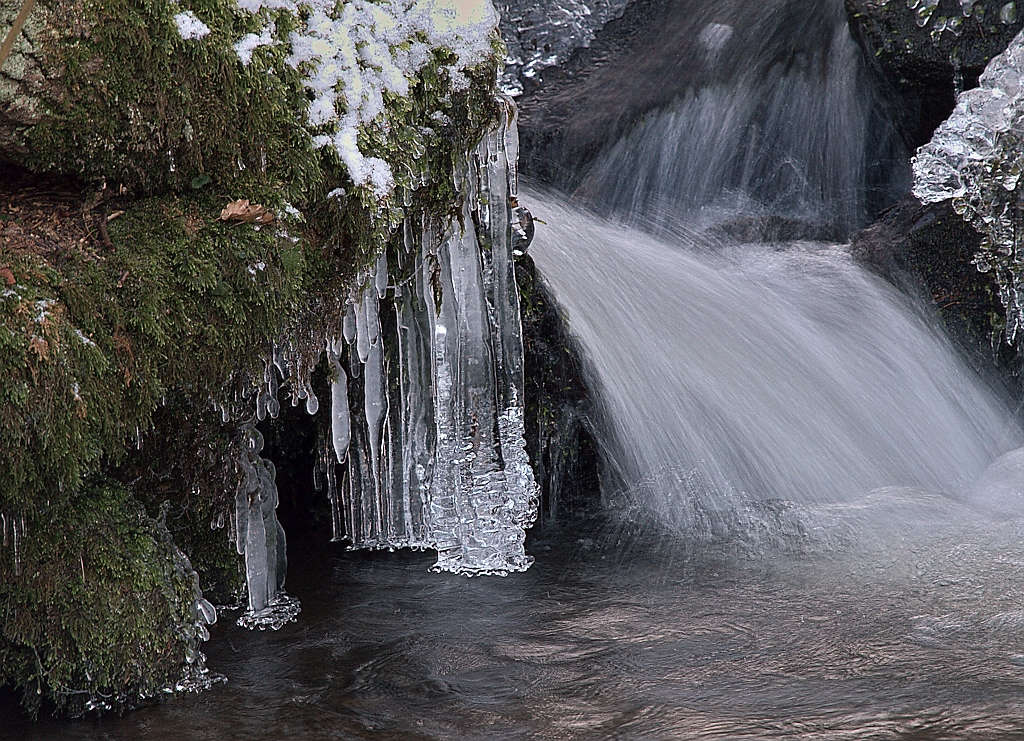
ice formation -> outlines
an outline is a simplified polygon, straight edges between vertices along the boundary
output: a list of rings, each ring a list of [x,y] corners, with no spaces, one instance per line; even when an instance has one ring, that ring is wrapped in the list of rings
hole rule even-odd
[[[241,474],[236,494],[233,522],[237,552],[244,555],[248,596],[248,608],[237,622],[244,627],[278,628],[295,618],[299,611],[298,601],[285,595],[283,591],[287,565],[285,533],[276,517],[278,494],[275,481],[276,471],[272,462],[259,456],[264,444],[263,435],[251,423],[244,431],[244,449],[237,463]]]
[[[298,28],[287,36],[291,51],[286,63],[304,72],[305,86],[313,98],[308,115],[308,125],[321,133],[313,140],[318,147],[332,146],[341,158],[355,184],[369,187],[379,198],[391,194],[395,181],[389,165],[381,158],[365,156],[358,146],[358,129],[379,119],[385,110],[385,95],[408,96],[410,79],[431,61],[434,48],[451,49],[457,60],[447,68],[454,89],[464,89],[469,83],[463,72],[493,54],[492,39],[499,20],[489,0],[352,0],[340,4],[332,0],[237,0],[239,9],[253,14],[262,13],[267,25],[257,34],[247,34],[234,45],[240,60],[247,65],[258,47],[281,43],[269,13],[283,11],[293,14]]]
[[[240,480],[233,519],[238,552],[245,555],[250,607],[239,623],[250,625],[294,616],[298,603],[283,597],[284,535],[276,519],[277,494],[272,463],[260,457],[263,443],[255,421],[278,414],[279,377],[288,383],[293,406],[304,400],[311,415],[320,408],[311,383],[312,370],[326,350],[331,415],[321,439],[315,472],[316,488],[326,488],[331,507],[334,539],[347,541],[353,549],[435,548],[439,555],[434,569],[470,575],[524,571],[533,561],[524,551],[525,531],[536,519],[538,491],[524,446],[523,358],[518,289],[514,280],[513,245],[525,243],[522,216],[514,212],[518,147],[515,105],[502,97],[503,119],[464,160],[454,175],[462,200],[462,217],[441,221],[425,216],[405,220],[399,237],[358,279],[346,300],[339,327],[308,353],[309,338],[292,337],[275,348],[262,373],[221,407],[226,419],[243,420],[245,449],[239,461]]]
[[[403,244],[390,256],[383,255],[350,298],[343,327],[350,375],[342,368],[340,340],[328,342],[328,357],[332,367],[332,435],[324,444],[318,465],[334,512],[335,538],[348,540],[354,548],[435,548],[439,554],[435,570],[469,574],[503,574],[526,569],[533,560],[524,551],[525,530],[537,516],[537,489],[524,447],[522,340],[512,256],[511,198],[514,194],[517,147],[514,106],[505,99],[507,117],[467,158],[458,181],[463,192],[463,219],[441,224],[426,219],[404,225]],[[348,377],[363,396],[349,408]],[[335,470],[336,462],[344,462],[340,477]]]
[[[589,46],[595,35],[606,23],[622,14],[631,0],[505,0],[496,3],[501,15],[500,28],[508,50],[506,66],[501,85],[503,92],[513,96],[523,93],[523,79],[531,79],[544,69],[565,61],[575,49]]]
[[[994,273],[1006,314],[1006,340],[1013,343],[1024,323],[1024,240],[1020,181],[1024,160],[1024,32],[1020,32],[1003,53],[992,59],[981,76],[979,87],[961,94],[952,115],[936,130],[931,141],[919,150],[913,162],[915,184],[913,192],[923,203],[934,203],[952,199],[953,209],[983,234],[984,240],[974,260],[979,270]]]

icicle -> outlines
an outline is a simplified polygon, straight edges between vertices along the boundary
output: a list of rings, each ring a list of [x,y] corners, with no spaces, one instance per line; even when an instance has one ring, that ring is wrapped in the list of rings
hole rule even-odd
[[[298,602],[283,593],[287,564],[285,534],[276,517],[276,510],[279,502],[276,484],[276,470],[273,463],[258,456],[263,447],[263,438],[257,429],[250,427],[243,432],[244,451],[239,461],[242,478],[236,494],[235,523],[236,548],[245,558],[246,583],[248,594],[248,609],[238,620],[239,626],[277,629],[294,618],[301,609]]]
[[[331,368],[332,410],[332,437],[333,447],[338,463],[344,463],[351,436],[351,428],[348,403],[347,376],[340,362],[340,343],[336,342],[328,346],[328,358]]]
[[[371,346],[378,343],[380,335],[380,324],[378,314],[378,299],[369,289],[364,296],[364,309],[366,316],[366,324],[368,341]]]
[[[255,612],[265,609],[269,605],[268,588],[267,535],[259,498],[249,505],[247,516],[248,527],[246,531],[245,554],[246,579],[249,593],[249,610]]]
[[[356,336],[356,316],[354,307],[354,303],[350,301],[347,305],[345,314],[343,320],[343,336],[346,342],[351,345]]]
[[[383,367],[383,354],[382,343],[378,342],[371,346],[364,370],[364,406],[369,435],[369,440],[373,477],[375,482],[380,482],[379,467],[381,425],[385,411]]]
[[[311,387],[306,387],[306,400],[305,407],[308,415],[312,415],[316,414],[319,408],[319,402]]]
[[[382,299],[386,297],[388,282],[388,267],[386,249],[379,256],[376,264],[375,279],[375,285],[378,297]]]
[[[508,173],[509,193],[512,198],[518,198],[518,164],[519,148],[518,125],[518,111],[511,99],[502,96],[502,100],[505,105],[507,121],[504,127],[503,153]]]
[[[364,302],[360,302],[357,308],[356,315],[356,344],[358,356],[361,363],[365,363],[369,353],[370,342],[366,316],[367,313],[364,307]]]
[[[453,174],[463,201],[462,218],[442,223],[406,220],[391,266],[383,253],[378,258],[372,278],[364,274],[349,297],[342,336],[356,347],[348,354],[348,378],[342,368],[340,341],[327,345],[332,381],[332,440],[319,443],[317,476],[327,480],[335,539],[345,530],[353,548],[435,547],[439,553],[436,569],[468,574],[504,573],[525,569],[531,561],[524,551],[525,530],[536,516],[536,488],[523,443],[522,350],[518,295],[514,279],[510,220],[518,151],[514,104],[503,99],[506,110],[500,129],[488,134],[477,149],[461,158]],[[363,386],[363,408],[341,420],[338,410],[348,408],[347,379]],[[341,478],[335,482],[334,465],[344,459]],[[394,287],[390,302],[386,300],[389,284]]]

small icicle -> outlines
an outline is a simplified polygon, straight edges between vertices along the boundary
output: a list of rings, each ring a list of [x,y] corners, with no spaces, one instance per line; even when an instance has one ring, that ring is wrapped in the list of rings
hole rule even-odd
[[[505,158],[508,170],[509,194],[512,198],[518,198],[518,160],[519,156],[518,113],[514,103],[508,101],[505,106],[508,113],[508,119],[503,128],[504,137],[503,146]]]
[[[310,386],[306,388],[306,408],[307,414],[312,415],[316,414],[319,408],[319,402],[317,397]]]
[[[369,334],[367,326],[366,313],[364,305],[365,301],[359,304],[356,314],[356,344],[358,356],[361,363],[365,363],[369,354],[370,344]]]
[[[379,487],[379,465],[381,426],[385,412],[383,364],[383,343],[378,342],[370,348],[369,356],[365,364],[364,379],[364,408],[369,434],[374,481]]]
[[[345,342],[351,345],[356,337],[356,315],[354,303],[349,302],[346,308],[346,312],[343,319],[343,335]]]
[[[376,264],[375,285],[378,297],[382,299],[386,297],[388,282],[388,267],[386,251],[385,249],[379,256]]]
[[[416,251],[415,238],[411,219],[407,218],[403,221],[403,248],[406,255],[415,255]],[[401,256],[400,258],[400,266],[401,264]]]
[[[364,298],[364,309],[366,316],[366,325],[369,344],[372,346],[378,344],[380,336],[380,325],[378,313],[378,300],[376,295],[368,291]]]
[[[331,366],[332,380],[332,441],[334,450],[338,463],[343,463],[346,457],[351,435],[351,430],[347,389],[347,376],[340,362],[340,341],[328,346],[328,359]]]

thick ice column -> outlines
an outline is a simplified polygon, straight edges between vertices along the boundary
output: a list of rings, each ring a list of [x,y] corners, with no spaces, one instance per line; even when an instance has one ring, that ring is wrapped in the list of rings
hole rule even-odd
[[[524,381],[522,330],[518,287],[516,283],[511,245],[512,231],[510,223],[513,201],[518,195],[517,169],[518,147],[517,110],[511,100],[503,98],[504,116],[498,128],[486,135],[476,154],[481,200],[486,202],[486,214],[481,215],[479,226],[488,307],[495,346],[495,365],[499,408],[499,439],[509,485],[514,490],[533,494],[516,498],[513,508],[514,517],[521,526],[528,527],[536,520],[538,502],[533,472],[525,449],[523,407]]]
[[[432,538],[439,553],[436,569],[465,573],[502,573],[524,570],[533,562],[524,550],[525,530],[537,516],[537,488],[524,450],[522,406],[522,344],[517,289],[512,268],[507,129],[515,125],[514,106],[507,102],[507,115],[497,130],[488,135],[469,159],[466,169],[462,229],[454,225],[452,234],[437,250],[425,234],[423,262],[431,283],[438,283],[441,289],[427,296],[433,343],[437,453],[430,500]]]
[[[502,123],[470,154],[457,175],[463,197],[462,218],[445,223],[405,223],[401,242],[377,259],[372,276],[364,276],[345,324],[350,369],[351,442],[341,483],[346,535],[354,548],[434,547],[439,552],[436,569],[469,574],[523,571],[533,561],[524,553],[525,530],[537,516],[537,489],[525,451],[523,435],[523,357],[518,295],[512,260],[510,219],[517,152],[514,105],[506,99]]]
[[[242,476],[236,495],[236,544],[238,552],[245,557],[246,580],[248,595],[248,608],[237,622],[244,627],[277,628],[294,619],[300,610],[298,601],[286,596],[283,591],[287,567],[285,533],[276,518],[278,495],[275,481],[276,473],[273,463],[260,457],[264,442],[261,433],[250,425],[244,432],[245,448],[238,463]]]

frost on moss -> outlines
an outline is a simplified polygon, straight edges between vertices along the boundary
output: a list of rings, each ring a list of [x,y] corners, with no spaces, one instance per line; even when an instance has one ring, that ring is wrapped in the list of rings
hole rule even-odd
[[[913,162],[915,178],[914,194],[926,204],[952,199],[953,209],[984,236],[974,261],[980,271],[993,273],[1006,314],[1005,339],[1012,344],[1018,339],[1024,320],[1024,193],[1021,187],[1021,175],[1024,165],[1024,33],[1020,32],[1004,52],[991,61],[980,78],[980,86],[961,95],[953,114],[937,129],[930,143],[919,150]]]

